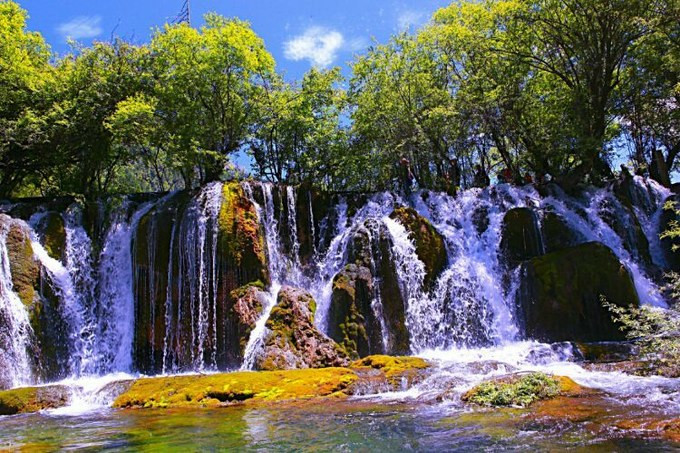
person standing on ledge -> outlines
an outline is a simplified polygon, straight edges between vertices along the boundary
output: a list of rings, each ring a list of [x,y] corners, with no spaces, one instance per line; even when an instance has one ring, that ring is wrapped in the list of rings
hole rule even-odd
[[[483,188],[490,186],[490,179],[488,175],[481,165],[477,164],[475,167],[474,183],[474,187]]]
[[[410,196],[414,179],[414,176],[411,170],[410,161],[403,155],[400,161],[400,182],[402,186],[402,189],[407,196]]]

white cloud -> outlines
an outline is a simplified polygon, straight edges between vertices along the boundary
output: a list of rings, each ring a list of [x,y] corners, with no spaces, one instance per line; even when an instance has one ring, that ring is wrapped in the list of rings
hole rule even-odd
[[[331,65],[336,58],[338,51],[342,48],[345,41],[343,35],[339,32],[335,30],[317,26],[309,27],[304,33],[284,43],[284,56],[288,59],[296,61],[307,59],[312,65],[323,68]]]
[[[426,22],[427,18],[427,13],[420,11],[409,10],[405,10],[398,15],[397,20],[398,28],[402,31],[408,31],[411,27],[420,25]]]
[[[80,16],[71,20],[71,21],[60,24],[57,28],[58,32],[68,39],[80,39],[96,37],[102,33],[102,28],[100,27],[101,17],[97,16]]]

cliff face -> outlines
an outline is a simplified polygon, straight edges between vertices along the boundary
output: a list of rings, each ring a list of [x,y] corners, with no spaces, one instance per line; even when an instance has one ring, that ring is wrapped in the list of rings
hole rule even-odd
[[[659,241],[655,233],[672,218],[662,216],[661,206],[669,194],[651,183],[635,180],[633,186],[586,190],[581,196],[569,196],[550,186],[542,196],[532,189],[501,186],[464,192],[455,198],[425,191],[405,200],[391,193],[346,195],[322,194],[305,187],[282,187],[250,182],[215,183],[193,191],[142,197],[123,197],[87,207],[72,200],[17,202],[0,219],[7,256],[4,291],[16,296],[0,298],[0,336],[18,332],[22,340],[0,349],[0,362],[16,364],[23,356],[28,364],[30,382],[48,381],[72,375],[128,371],[150,374],[203,370],[226,370],[242,367],[248,345],[255,341],[254,366],[263,369],[314,367],[346,364],[349,360],[375,354],[405,355],[429,347],[479,346],[526,337],[544,341],[621,339],[621,334],[600,302],[600,295],[619,305],[663,302],[636,289],[653,287],[662,270],[675,267],[666,243]],[[27,327],[17,328],[17,318],[10,316],[17,307],[26,315]],[[272,288],[289,287],[280,293],[272,294]],[[0,379],[0,387],[14,383]]]

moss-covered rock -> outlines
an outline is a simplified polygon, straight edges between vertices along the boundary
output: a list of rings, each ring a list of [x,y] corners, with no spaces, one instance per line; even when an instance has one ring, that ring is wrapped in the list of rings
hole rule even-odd
[[[513,266],[521,262],[543,254],[543,245],[538,223],[538,219],[534,211],[528,208],[515,208],[509,210],[505,215],[503,221],[501,241],[500,246],[502,254],[510,265]]]
[[[230,352],[233,356],[229,358],[229,363],[241,363],[250,334],[261,314],[266,301],[266,294],[264,290],[264,285],[260,282],[255,282],[232,291],[230,298],[233,302],[229,314],[229,324],[227,328],[227,334],[234,338],[227,343],[232,345]]]
[[[610,312],[602,305],[601,296],[605,297],[610,302],[620,306],[639,305],[639,300],[630,274],[610,249],[601,243],[591,242],[534,258],[523,265],[522,279],[519,292],[518,308],[527,337],[545,341],[583,341],[588,342],[624,339],[624,335],[613,320]]]
[[[56,212],[48,212],[42,220],[40,225],[43,233],[43,245],[49,256],[57,260],[63,260],[66,246],[66,234],[64,221],[60,213]]]
[[[445,268],[447,263],[447,253],[444,238],[436,230],[429,221],[420,215],[413,209],[409,207],[399,207],[390,214],[391,218],[396,220],[404,226],[413,240],[418,258],[425,264],[425,274],[424,283],[426,287],[431,287],[441,273]]]
[[[29,233],[27,229],[19,222],[5,215],[0,215],[1,228],[6,231],[6,240],[10,269],[14,291],[17,293],[21,300],[27,307],[31,307],[36,297],[36,289],[39,283],[40,271],[40,267],[34,256]]]
[[[349,263],[343,270],[334,277],[332,293],[328,316],[328,335],[343,347],[351,358],[358,358],[373,354],[382,353],[384,348],[381,332],[380,321],[376,318],[375,313],[371,306],[375,293],[373,277],[369,268]]]
[[[255,207],[246,195],[241,185],[236,182],[224,183],[223,190],[223,196],[218,223],[218,254],[221,265],[221,272],[227,286],[231,286],[229,292],[238,287],[251,282],[259,281],[269,283],[265,238],[258,219]]]
[[[425,376],[430,365],[421,358],[402,357],[372,356],[353,363],[347,368],[330,367],[332,368],[227,373],[204,375],[184,375],[165,377],[142,378],[137,380],[115,399],[113,407],[126,408],[218,407],[238,404],[250,406],[264,406],[289,402],[317,402],[328,398],[343,399],[351,395],[372,393],[389,390],[404,389],[421,381]]]
[[[356,373],[346,368],[326,368],[278,371],[240,372],[209,375],[160,377],[139,379],[125,392],[115,399],[113,406],[120,408],[161,408],[184,407],[212,407],[236,404],[257,405],[265,405],[294,400],[307,400],[321,398],[346,398],[352,384],[359,379]]]
[[[572,394],[579,391],[579,386],[572,379],[565,377],[557,377],[538,372],[519,373],[501,377],[480,383],[465,393],[462,397],[462,401],[483,406],[509,406],[526,407],[537,401],[553,398],[559,395]]]
[[[314,319],[316,308],[316,303],[310,294],[300,289],[289,287],[283,287],[279,292],[276,306],[272,310],[266,324],[269,332],[265,340],[264,350],[256,358],[256,368],[260,370],[272,370],[306,368],[319,368],[333,366],[344,366],[348,362],[346,354],[343,348],[319,331],[314,324]]]
[[[68,403],[70,392],[68,387],[59,385],[50,385],[52,386],[19,388],[4,391],[0,391],[0,415],[11,415],[35,412],[42,410],[63,407]]]
[[[389,385],[394,389],[400,389],[414,385],[422,381],[427,375],[427,371],[431,366],[426,360],[416,357],[376,355],[372,355],[351,363],[350,368],[359,371],[365,369],[380,370]]]
[[[402,295],[395,263],[392,254],[392,240],[385,225],[373,219],[369,219],[356,228],[348,246],[348,262],[357,266],[354,271],[361,267],[369,268],[373,283],[372,294],[368,293],[368,286],[362,291],[361,286],[368,282],[354,282],[354,290],[359,285],[360,291],[353,296],[359,296],[362,300],[355,300],[356,307],[364,319],[364,325],[370,345],[368,353],[384,353],[394,355],[408,354],[410,350],[410,340],[405,321],[406,306]],[[344,319],[341,303],[334,319],[335,326],[329,325],[329,329],[337,332]],[[336,288],[341,291],[336,295],[336,300],[343,297],[343,285],[348,289],[353,285],[348,281],[353,278],[351,274],[346,274],[348,286],[342,284],[343,280],[339,280]],[[376,319],[376,312],[371,305],[374,300],[379,304],[382,319]],[[352,291],[346,292],[350,297]],[[345,300],[345,304],[352,301]],[[356,276],[362,276],[358,272]]]

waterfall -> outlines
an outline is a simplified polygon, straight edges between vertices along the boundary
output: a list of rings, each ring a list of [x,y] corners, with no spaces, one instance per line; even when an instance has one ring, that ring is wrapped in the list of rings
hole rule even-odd
[[[94,269],[91,240],[82,224],[82,214],[79,205],[72,205],[65,214],[66,247],[65,252],[66,261],[65,266],[71,281],[72,291],[62,293],[69,296],[66,304],[71,311],[70,315],[72,331],[72,346],[73,350],[70,355],[71,369],[75,375],[90,374],[94,372],[97,364],[94,356],[94,346],[98,320],[95,303],[95,296],[96,280],[94,276]]]
[[[128,372],[132,371],[132,348],[134,332],[134,302],[133,279],[132,242],[133,234],[141,218],[154,206],[153,202],[146,203],[136,209],[128,221],[127,214],[130,204],[126,200],[105,236],[97,270],[97,297],[98,313],[93,354],[95,361],[94,374],[104,374],[119,371]]]
[[[295,188],[262,183],[242,183],[241,187],[254,207],[264,236],[270,282],[263,309],[248,339],[241,367],[251,369],[268,333],[266,323],[282,285],[292,285],[308,291],[317,302],[315,325],[328,334],[334,279],[353,260],[358,238],[369,243],[361,265],[370,269],[373,279],[372,294],[365,296],[371,329],[381,337],[385,351],[392,347],[394,302],[401,296],[411,353],[435,349],[508,346],[519,338],[514,299],[523,274],[506,262],[501,251],[504,217],[510,209],[522,207],[534,210],[540,231],[548,214],[559,216],[580,242],[598,241],[610,248],[629,272],[643,303],[659,306],[666,305],[657,285],[662,266],[667,266],[664,247],[658,237],[662,219],[662,204],[672,193],[653,182],[635,176],[626,187],[589,188],[578,195],[569,195],[552,185],[539,192],[532,186],[516,187],[505,184],[460,192],[457,197],[426,191],[415,192],[406,200],[392,193],[332,195],[328,207],[303,197]],[[60,260],[48,255],[39,220],[54,208],[36,207],[29,223],[8,217],[0,226],[0,386],[34,383],[41,379],[30,353],[41,340],[32,332],[32,308],[24,305],[13,287],[7,242],[10,225],[22,228],[29,236],[43,285],[48,285],[62,328],[68,363],[60,364],[59,376],[100,376],[118,372],[167,373],[214,370],[234,366],[224,350],[228,335],[224,301],[233,288],[236,272],[219,254],[219,223],[225,185],[215,182],[195,191],[173,193],[149,202],[137,203],[132,196],[107,207],[108,228],[90,238],[79,204],[60,211],[65,231],[64,255]],[[425,282],[426,271],[408,228],[390,216],[398,206],[408,206],[429,221],[444,241],[448,263],[434,281]],[[390,263],[397,282],[384,289],[384,262]],[[0,207],[11,212],[19,203]]]
[[[0,224],[0,385],[6,385],[12,387],[32,383],[32,374],[29,356],[29,348],[31,344],[32,330],[29,320],[28,312],[13,287],[7,240],[11,223],[1,219]]]
[[[150,367],[164,373],[185,370],[217,370],[217,331],[218,327],[217,308],[218,301],[217,254],[218,219],[222,201],[223,184],[215,182],[203,187],[183,211],[178,209],[174,211],[171,225],[161,225],[168,232],[168,245],[159,244],[156,237],[161,226],[156,215],[149,220],[151,231],[149,235],[147,257],[148,279],[137,276],[138,288],[146,291],[149,303],[150,335]],[[158,288],[160,273],[155,267],[160,264],[168,266],[163,276],[166,280],[163,288]],[[164,263],[158,263],[159,253],[168,256]],[[162,206],[173,197],[169,197],[156,204]],[[157,308],[163,310],[157,314]]]
[[[246,195],[254,206],[260,223],[263,227],[267,249],[267,256],[268,268],[272,281],[264,299],[266,304],[250,335],[244,351],[243,361],[241,366],[241,370],[249,370],[253,369],[258,354],[262,349],[267,331],[266,323],[272,310],[276,304],[278,293],[282,286],[281,280],[285,279],[286,271],[296,264],[294,259],[291,263],[286,260],[282,248],[278,224],[275,217],[272,189],[271,184],[260,184],[264,200],[264,208],[256,202],[252,192],[252,187],[245,183],[244,188]],[[291,217],[295,220],[295,211],[291,210],[291,205],[289,202],[289,222]],[[294,207],[294,196],[287,190],[287,200],[293,200],[292,210]],[[298,275],[294,270],[293,275]],[[294,238],[293,242],[298,241]]]

